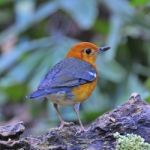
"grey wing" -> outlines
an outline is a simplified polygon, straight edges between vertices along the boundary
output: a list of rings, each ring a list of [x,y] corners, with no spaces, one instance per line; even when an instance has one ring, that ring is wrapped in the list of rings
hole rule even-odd
[[[96,79],[96,72],[95,68],[91,65],[83,61],[73,58],[67,58],[61,61],[61,62],[57,64],[47,73],[45,77],[40,84],[38,88],[39,89],[55,88],[64,87],[71,87],[78,86],[78,85],[87,83],[92,81]]]

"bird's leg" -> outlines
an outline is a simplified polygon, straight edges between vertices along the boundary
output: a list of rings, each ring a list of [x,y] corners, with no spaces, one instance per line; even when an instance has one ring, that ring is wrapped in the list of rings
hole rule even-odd
[[[58,105],[57,104],[53,104],[56,111],[59,119],[61,123],[59,129],[62,129],[65,125],[69,125],[73,123],[71,122],[65,122],[62,117],[58,108]]]
[[[74,105],[74,109],[78,118],[79,123],[81,128],[80,129],[79,133],[83,131],[86,131],[81,121],[79,113],[80,105],[80,103],[78,103]]]

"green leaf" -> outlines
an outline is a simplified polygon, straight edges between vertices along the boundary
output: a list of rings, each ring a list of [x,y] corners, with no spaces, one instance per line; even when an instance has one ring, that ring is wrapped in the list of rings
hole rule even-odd
[[[116,97],[117,101],[116,105],[121,104],[126,100],[128,99],[131,94],[131,93],[135,92],[140,94],[144,100],[147,98],[148,98],[149,94],[148,90],[145,87],[139,79],[137,75],[132,73],[130,73],[127,78],[128,79],[123,80],[117,88],[118,88],[116,94],[117,92]]]
[[[58,0],[59,3],[62,8],[63,9],[68,12],[81,28],[85,29],[89,29],[94,23],[97,16],[97,1],[95,0],[76,0],[72,1],[68,0]]]
[[[150,103],[150,96],[146,98],[146,102]]]
[[[113,16],[112,16],[110,21],[111,23],[110,30],[107,41],[107,44],[111,46],[111,49],[108,54],[104,57],[108,60],[113,60],[115,58],[117,49],[118,46],[122,37],[121,30],[123,23],[122,19],[116,15],[115,15]]]
[[[2,6],[9,3],[10,2],[12,2],[12,0],[0,0],[0,6]]]
[[[122,66],[117,62],[114,60],[106,62],[105,63],[104,59],[101,58],[100,60],[98,57],[98,63],[96,63],[100,65],[97,65],[98,71],[100,72],[100,76],[104,78],[113,82],[119,83],[120,82],[123,80],[124,80],[126,73],[126,72]]]
[[[131,5],[136,6],[140,6],[149,4],[150,2],[149,0],[133,0],[129,3],[131,3]]]
[[[39,9],[34,13],[35,14],[31,16],[29,20],[28,20],[22,24],[14,23],[16,24],[9,26],[11,27],[3,31],[0,35],[0,45],[4,44],[2,43],[9,39],[10,35],[17,36],[21,33],[25,31],[35,24],[41,21],[42,20],[43,20],[50,15],[54,13],[58,10],[58,6],[56,2],[55,1],[52,1],[45,3],[39,7]]]
[[[22,84],[11,84],[10,86],[4,87],[0,87],[0,90],[7,95],[7,99],[8,99],[12,102],[17,102],[22,100],[22,99],[25,95],[26,92],[27,94],[27,86]]]
[[[143,97],[145,99],[148,95],[148,91],[141,82],[136,74],[131,74],[130,76],[129,74],[128,83],[128,89],[132,92],[130,93],[135,92],[136,92],[142,95],[142,99]]]
[[[145,84],[146,86],[149,90],[150,92],[150,78],[148,78]]]
[[[9,74],[8,72],[8,76],[9,76],[15,80],[15,81],[20,82],[25,82],[26,78],[27,80],[28,74],[29,76],[31,71],[32,73],[32,70],[36,70],[34,68],[38,65],[42,58],[43,60],[44,56],[43,49],[42,49],[38,51],[36,51],[36,52],[29,55],[28,55],[26,59],[19,64],[12,70],[10,70]]]
[[[109,25],[107,21],[103,20],[99,20],[97,19],[94,25],[94,27],[93,27],[96,32],[102,34],[107,34],[108,33]]]

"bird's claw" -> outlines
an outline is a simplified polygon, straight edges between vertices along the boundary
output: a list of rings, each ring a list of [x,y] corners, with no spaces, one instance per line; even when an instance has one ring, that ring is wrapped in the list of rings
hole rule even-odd
[[[63,123],[62,121],[59,127],[59,129],[61,129],[65,127],[66,126],[74,125],[74,123],[72,122],[67,122],[63,121]]]
[[[85,129],[84,127],[82,127],[78,129],[78,132],[77,130],[75,135],[89,131],[87,130],[89,129]]]

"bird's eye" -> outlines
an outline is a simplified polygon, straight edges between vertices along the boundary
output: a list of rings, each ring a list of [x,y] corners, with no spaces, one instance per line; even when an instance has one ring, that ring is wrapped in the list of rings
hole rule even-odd
[[[92,50],[88,48],[89,49],[85,49],[86,54],[89,54],[93,51]]]

